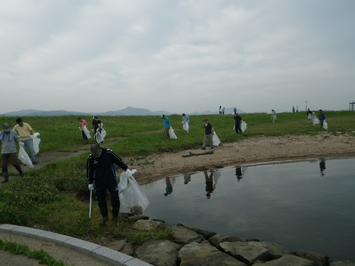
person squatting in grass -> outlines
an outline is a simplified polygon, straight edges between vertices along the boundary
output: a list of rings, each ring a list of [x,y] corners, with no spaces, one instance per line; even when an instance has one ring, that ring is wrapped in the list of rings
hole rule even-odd
[[[89,184],[88,186],[89,190],[94,190],[93,182],[95,181],[96,191],[96,197],[101,214],[103,218],[99,225],[105,225],[108,219],[108,209],[106,199],[106,190],[110,191],[112,209],[113,221],[117,227],[118,225],[118,217],[120,206],[119,194],[118,185],[118,181],[116,173],[115,164],[125,171],[126,171],[129,176],[132,176],[132,172],[129,170],[127,165],[123,162],[121,158],[116,155],[111,149],[101,148],[99,144],[95,144],[90,147],[90,154],[87,160],[87,176]]]

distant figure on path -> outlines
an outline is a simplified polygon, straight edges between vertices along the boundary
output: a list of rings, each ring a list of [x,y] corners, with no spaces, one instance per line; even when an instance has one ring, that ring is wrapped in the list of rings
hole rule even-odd
[[[87,127],[88,125],[87,121],[81,118],[78,118],[78,122],[79,122],[82,133],[82,137],[86,140],[88,139],[87,134],[85,132],[85,127],[88,131]]]
[[[204,137],[203,144],[201,148],[203,150],[207,149],[206,148],[207,142],[209,142],[212,150],[214,148],[213,143],[213,134],[214,129],[212,125],[213,124],[210,124],[208,119],[205,119],[204,130]]]
[[[162,113],[161,117],[164,121],[164,139],[170,139],[169,130],[171,126],[170,121],[170,119],[163,114]]]

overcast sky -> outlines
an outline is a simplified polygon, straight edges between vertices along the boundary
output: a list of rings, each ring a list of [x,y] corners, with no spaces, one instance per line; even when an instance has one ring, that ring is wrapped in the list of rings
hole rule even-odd
[[[279,112],[290,112],[293,105],[303,111],[307,106],[312,109],[347,110],[350,102],[355,101],[355,0],[349,0],[142,0],[58,0],[2,0],[0,4],[0,84],[1,94],[0,113],[29,109],[98,112],[123,109],[129,106],[157,111],[161,110],[176,113],[211,110],[216,111],[220,105],[226,107],[236,107],[247,112],[269,112],[272,108]]]

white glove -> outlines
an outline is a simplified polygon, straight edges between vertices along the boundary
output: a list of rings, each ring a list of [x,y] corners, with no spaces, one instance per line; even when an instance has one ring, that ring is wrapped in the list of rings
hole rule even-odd
[[[23,149],[25,146],[26,145],[22,142],[19,142],[19,144]]]
[[[136,169],[133,169],[132,171],[129,169],[127,169],[126,172],[128,175],[129,176],[133,176],[134,173],[138,171]]]
[[[93,184],[89,184],[88,187],[89,190],[94,190],[94,185]]]

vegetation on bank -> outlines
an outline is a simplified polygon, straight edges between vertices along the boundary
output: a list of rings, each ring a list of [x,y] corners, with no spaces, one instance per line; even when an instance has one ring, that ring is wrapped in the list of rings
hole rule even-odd
[[[99,222],[101,218],[94,202],[93,218],[89,219],[88,215],[89,199],[86,176],[86,161],[89,151],[83,155],[47,165],[40,169],[35,169],[27,172],[24,178],[19,178],[8,183],[0,186],[0,223],[7,223],[39,228],[75,237],[99,241],[105,238],[125,239],[132,244],[139,245],[149,239],[167,239],[171,235],[169,227],[163,224],[159,229],[147,232],[136,232],[127,221],[122,218],[118,228],[109,223],[107,227],[100,227]],[[190,131],[187,135],[182,128],[181,115],[169,115],[178,140],[163,140],[163,120],[158,116],[112,116],[100,117],[107,132],[105,143],[110,143],[107,147],[112,149],[128,163],[125,158],[129,157],[133,160],[142,161],[150,154],[154,153],[173,152],[200,147],[203,139],[203,129],[204,119],[208,118],[222,142],[237,142],[247,138],[259,136],[306,135],[316,135],[325,131],[308,121],[305,111],[296,113],[281,113],[277,115],[278,119],[276,123],[271,123],[271,115],[265,113],[241,114],[243,120],[247,122],[247,132],[237,136],[233,130],[233,114],[226,115],[190,116]],[[65,152],[72,153],[83,146],[88,147],[96,142],[93,138],[87,141],[83,140],[76,116],[42,117],[22,117],[24,121],[29,123],[35,131],[39,132],[41,139],[39,161],[43,152]],[[354,111],[325,111],[329,127],[328,132],[335,135],[344,134],[355,136]],[[0,117],[0,123],[9,123],[14,126],[16,117]],[[92,117],[83,117],[90,125]],[[11,175],[18,174],[14,169]]]

